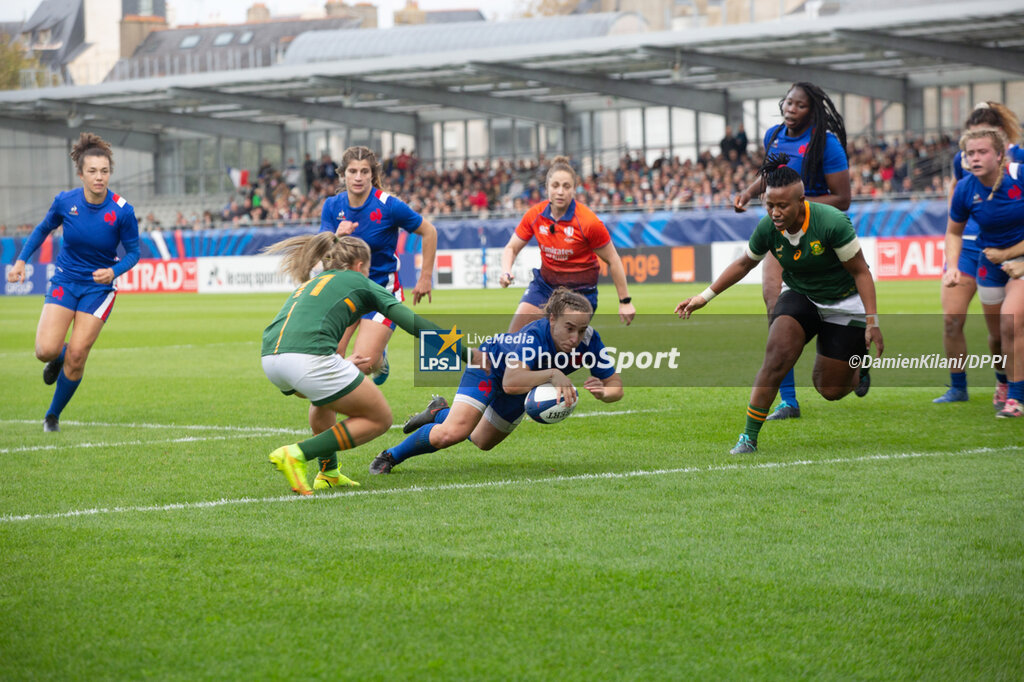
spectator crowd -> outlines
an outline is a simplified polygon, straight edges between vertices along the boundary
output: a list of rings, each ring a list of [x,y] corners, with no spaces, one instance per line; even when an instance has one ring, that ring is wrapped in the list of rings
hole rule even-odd
[[[598,211],[710,208],[729,208],[739,190],[752,182],[764,153],[749,153],[745,135],[733,135],[730,128],[720,146],[721,154],[705,151],[695,159],[681,160],[664,152],[650,164],[640,153],[625,152],[614,167],[598,166],[594,173],[580,175],[577,199]],[[385,190],[407,202],[415,211],[432,216],[517,216],[544,198],[545,159],[511,161],[475,162],[439,170],[405,151],[382,162]],[[896,144],[855,140],[849,147],[852,193],[855,199],[876,199],[893,197],[934,198],[948,195],[951,161],[956,151],[956,138],[944,135],[930,140],[918,139]],[[251,186],[221,210],[220,224],[272,224],[319,221],[323,200],[341,190],[342,172],[327,153],[317,163],[307,158],[300,174],[288,170],[295,167],[291,162],[280,172],[264,162]]]
[[[592,173],[580,175],[577,199],[599,212],[623,210],[672,210],[731,207],[734,195],[752,182],[764,152],[753,152],[742,127],[735,133],[728,127],[716,155],[707,149],[695,159],[682,160],[663,152],[649,164],[641,153],[625,152],[614,166],[599,165]],[[544,198],[545,159],[469,163],[440,170],[404,150],[381,163],[385,190],[407,202],[418,213],[433,216],[518,216]],[[151,212],[139,210],[140,229],[236,227],[250,225],[277,225],[319,222],[323,202],[342,188],[342,170],[326,152],[316,161],[307,154],[301,166],[291,159],[279,170],[265,159],[256,171],[253,181],[239,190],[220,210],[178,211],[172,225],[163,223]],[[928,140],[918,138],[899,143],[871,142],[865,139],[853,140],[848,149],[853,199],[910,198],[934,198],[948,196],[951,179],[950,163],[956,151],[956,138],[945,134]],[[31,231],[31,224],[17,231]]]

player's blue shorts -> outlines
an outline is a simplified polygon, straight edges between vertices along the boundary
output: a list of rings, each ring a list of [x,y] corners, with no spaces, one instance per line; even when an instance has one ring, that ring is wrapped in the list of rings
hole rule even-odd
[[[491,424],[504,433],[511,433],[524,417],[526,394],[516,395],[509,395],[504,392],[499,381],[487,371],[479,368],[468,368],[463,374],[453,402],[461,402],[469,404],[478,409]]]
[[[397,272],[388,274],[385,280],[381,281],[373,280],[382,286],[394,295],[396,300],[404,302],[404,292],[399,281]],[[362,319],[370,320],[386,326],[393,331],[397,328],[397,324],[377,311],[373,311],[362,316]]]
[[[981,287],[1000,288],[1005,286],[1009,279],[1009,275],[1003,271],[1000,265],[993,263],[985,257],[984,253],[979,251],[977,266],[977,285]]]
[[[961,253],[958,262],[958,268],[961,274],[976,279],[978,270],[979,258],[981,255],[981,250],[977,239],[971,239],[963,238]]]
[[[116,296],[116,289],[110,284],[100,284],[92,282],[69,281],[55,275],[48,284],[47,293],[43,303],[52,303],[77,312],[86,312],[104,321],[110,316]]]
[[[533,278],[522,298],[520,302],[530,304],[542,309],[549,299],[554,289],[542,276],[539,269],[533,269]],[[572,289],[582,295],[590,302],[595,312],[597,308],[597,287],[582,287]]]

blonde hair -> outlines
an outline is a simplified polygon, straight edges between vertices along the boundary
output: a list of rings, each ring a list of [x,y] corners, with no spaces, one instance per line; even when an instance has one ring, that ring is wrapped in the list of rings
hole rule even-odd
[[[558,287],[553,291],[544,308],[544,312],[549,318],[553,318],[557,317],[567,310],[571,310],[585,313],[589,315],[593,315],[594,310],[588,299],[580,293],[571,290],[565,287]]]
[[[351,269],[358,261],[369,265],[372,252],[366,242],[359,238],[350,235],[338,236],[329,232],[321,232],[311,235],[300,235],[286,239],[266,247],[262,252],[270,254],[282,253],[281,270],[298,284],[308,280],[313,269],[321,261],[326,269],[342,270]]]
[[[88,156],[100,156],[104,157],[108,160],[111,173],[113,170],[113,154],[110,144],[94,133],[82,132],[77,142],[73,145],[70,153],[70,157],[74,163],[78,174],[83,173],[84,158]]]
[[[966,159],[966,146],[969,141],[980,139],[988,139],[992,142],[995,152],[999,155],[1000,161],[1000,172],[987,199],[988,200],[992,199],[999,188],[1003,178],[1002,165],[1002,161],[1005,157],[1008,144],[1007,138],[1004,132],[998,128],[974,128],[976,129],[966,131],[961,137],[959,141],[960,150],[964,153],[962,158]]]
[[[570,162],[570,158],[560,155],[553,158],[545,178],[545,187],[550,183],[552,175],[556,172],[563,171],[568,172],[572,177],[574,185],[579,181],[576,173]]]
[[[372,186],[378,189],[383,189],[383,184],[381,166],[374,152],[366,146],[353,146],[345,150],[341,158],[342,177],[344,177],[346,169],[351,162],[363,160],[368,161],[371,171],[371,182]]]

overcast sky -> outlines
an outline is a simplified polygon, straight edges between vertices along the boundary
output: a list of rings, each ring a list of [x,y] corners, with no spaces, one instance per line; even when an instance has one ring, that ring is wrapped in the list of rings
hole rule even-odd
[[[168,6],[174,8],[178,24],[205,23],[244,23],[246,11],[256,0],[168,0]],[[527,4],[522,0],[419,0],[420,8],[426,10],[451,9],[481,9],[487,19],[506,19]],[[0,0],[0,21],[22,21],[28,19],[42,0]],[[272,15],[295,15],[307,8],[322,8],[326,0],[261,0],[270,10]],[[372,4],[378,6],[378,22],[381,27],[392,26],[393,11],[406,6],[406,0],[373,0]],[[349,0],[348,4],[355,4],[356,0]]]

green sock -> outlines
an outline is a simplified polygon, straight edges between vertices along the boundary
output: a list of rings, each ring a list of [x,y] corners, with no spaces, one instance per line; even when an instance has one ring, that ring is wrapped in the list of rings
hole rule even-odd
[[[307,460],[315,458],[320,459],[320,471],[337,469],[337,452],[352,448],[354,443],[344,423],[338,423],[329,430],[298,443]]]
[[[768,408],[759,407],[749,404],[747,410],[746,423],[744,431],[750,440],[756,444],[759,432],[768,414]]]

